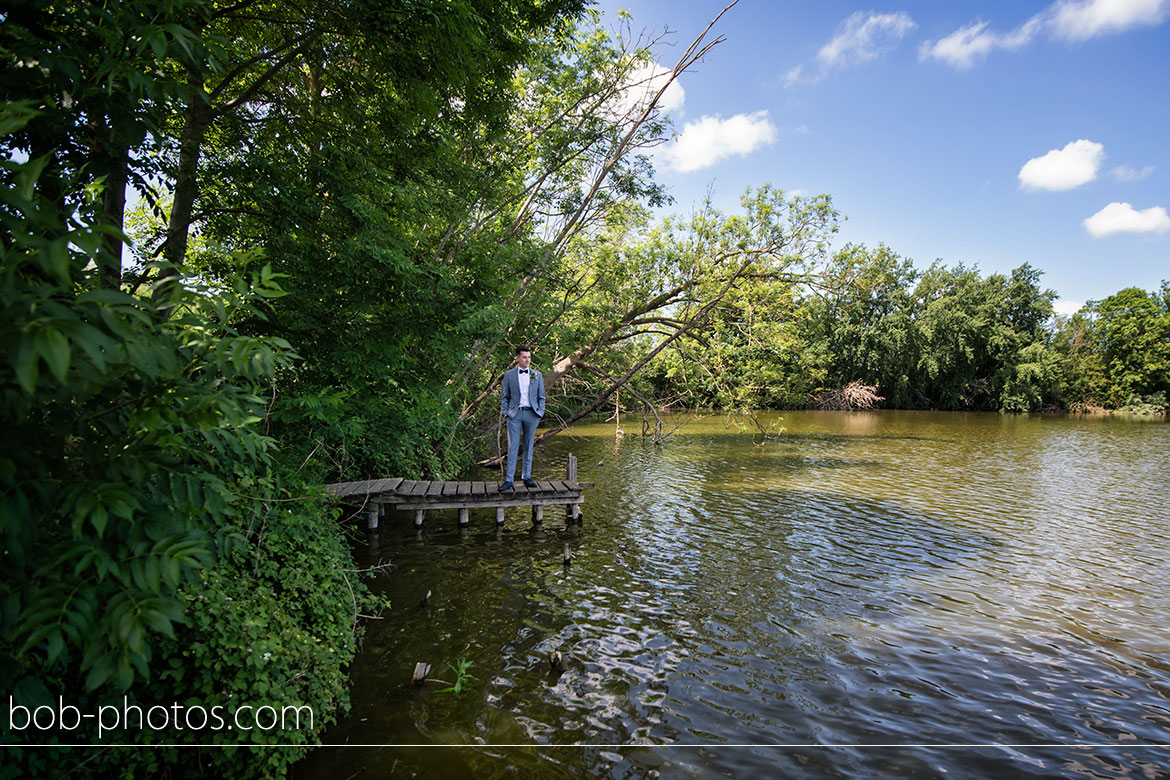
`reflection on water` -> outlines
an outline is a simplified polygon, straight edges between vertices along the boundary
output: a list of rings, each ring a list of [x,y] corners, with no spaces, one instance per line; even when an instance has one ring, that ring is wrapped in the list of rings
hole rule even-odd
[[[553,512],[535,534],[525,511],[517,509],[500,532],[487,511],[461,535],[453,514],[435,513],[419,537],[406,516],[386,525],[367,555],[393,563],[377,584],[394,602],[384,619],[372,625],[353,673],[353,712],[324,736],[328,743],[419,746],[317,751],[297,767],[296,778],[412,776],[697,777],[778,773],[800,776],[1170,776],[1170,707],[1170,601],[1169,424],[1135,420],[891,412],[799,413],[760,418],[769,436],[717,416],[693,422],[658,447],[632,436],[616,442],[610,426],[584,426],[537,452],[537,476],[560,476],[569,451],[579,455],[581,480],[592,480],[582,527],[565,527]],[[441,679],[460,658],[471,659],[477,680],[460,696],[409,684],[415,661],[428,661]],[[568,669],[558,674],[547,662],[552,651],[564,653]],[[570,567],[561,563],[566,542],[575,553]],[[427,745],[482,745],[474,750]]]

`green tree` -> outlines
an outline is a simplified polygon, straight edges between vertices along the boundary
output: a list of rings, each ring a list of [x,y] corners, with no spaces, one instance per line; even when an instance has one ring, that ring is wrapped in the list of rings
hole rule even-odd
[[[914,383],[917,345],[913,341],[912,321],[914,309],[910,291],[919,276],[910,263],[883,246],[873,249],[850,244],[833,254],[824,278],[806,297],[804,306],[807,316],[802,326],[809,358],[809,376],[816,376],[822,388],[839,388],[853,381],[877,386],[891,405],[903,407],[914,406],[922,400],[913,393],[917,389]],[[810,394],[818,388],[814,385],[806,391]]]
[[[200,235],[214,243],[264,250],[289,293],[255,332],[277,333],[294,343],[306,360],[278,379],[274,417],[278,436],[304,453],[317,472],[450,474],[465,465],[475,425],[490,416],[494,378],[516,340],[540,342],[563,312],[544,303],[563,291],[564,258],[640,202],[657,203],[662,197],[639,150],[660,138],[665,126],[656,102],[666,83],[631,101],[631,74],[649,62],[647,49],[628,39],[613,40],[590,22],[575,26],[575,4],[485,4],[479,10],[477,28],[445,45],[466,61],[449,76],[420,82],[400,62],[429,56],[433,40],[447,36],[447,4],[412,24],[438,25],[419,30],[387,23],[386,34],[399,41],[388,49],[381,37],[345,41],[347,57],[320,57],[321,67],[277,73],[248,103],[210,128],[200,159]],[[671,72],[673,78],[710,48],[696,41]],[[213,276],[231,271],[190,256],[186,259]],[[326,33],[305,56],[331,44]]]
[[[1100,301],[1089,302],[1085,308],[1085,318],[1089,324],[1104,381],[1098,388],[1105,404],[1114,407],[1137,403],[1159,394],[1164,406],[1166,394],[1170,393],[1170,306],[1167,299],[1167,284],[1163,283],[1160,296],[1137,288],[1127,288]]]
[[[354,620],[347,607],[353,593],[339,570],[345,555],[333,529],[309,507],[276,515],[286,493],[274,459],[273,441],[260,428],[267,403],[256,393],[295,358],[286,341],[242,335],[232,325],[244,314],[259,316],[263,299],[281,294],[267,269],[231,287],[209,290],[188,279],[165,301],[173,316],[161,321],[151,303],[108,288],[103,269],[112,264],[105,231],[71,221],[62,225],[58,207],[37,193],[44,158],[0,165],[13,187],[0,190],[0,218],[3,224],[0,345],[1,431],[7,446],[0,460],[0,509],[4,575],[0,583],[0,649],[5,687],[23,707],[50,704],[62,695],[75,706],[92,708],[119,693],[149,704],[170,689],[176,702],[204,692],[194,680],[221,681],[226,658],[184,660],[179,653],[193,645],[255,641],[255,636],[220,634],[221,624],[198,623],[192,594],[206,594],[206,577],[227,577],[237,585],[262,579],[255,574],[286,555],[273,546],[297,524],[310,524],[317,536],[305,532],[296,565],[325,606],[291,615],[292,624],[310,636],[326,625],[343,625],[350,640],[348,651],[314,659],[312,683],[287,685],[278,668],[255,671],[246,678],[296,700],[312,702],[326,721],[344,700],[340,688],[353,647]],[[15,759],[31,773],[43,761],[65,760],[22,752]],[[4,127],[20,126],[30,114],[7,107],[0,119]],[[57,737],[75,743],[78,735],[62,733]],[[272,603],[254,604],[270,614]],[[127,741],[149,738],[137,731]]]
[[[7,444],[0,458],[0,532],[4,574],[0,581],[0,649],[5,687],[24,706],[56,703],[58,694],[83,709],[123,694],[146,704],[171,692],[174,702],[202,692],[195,680],[219,681],[225,669],[241,672],[229,688],[241,692],[257,685],[315,706],[326,723],[343,702],[344,668],[354,651],[355,619],[348,605],[365,602],[361,583],[344,581],[344,546],[318,506],[281,503],[306,487],[282,478],[272,439],[263,430],[268,403],[258,395],[297,358],[285,340],[239,330],[241,321],[259,321],[280,290],[270,269],[243,257],[230,265],[250,269],[215,282],[186,277],[148,302],[120,288],[125,182],[145,183],[162,172],[153,153],[167,141],[167,123],[193,91],[173,74],[198,65],[221,43],[201,37],[199,30],[216,8],[205,2],[119,3],[97,5],[17,3],[6,6],[1,27],[0,190],[0,335],[0,436]],[[324,625],[344,626],[349,645],[306,666],[314,683],[290,681],[283,668],[250,667],[221,653],[210,660],[183,659],[182,649],[207,644],[223,651],[252,637],[193,620],[202,605],[224,600],[207,594],[208,574],[239,584],[272,582],[287,565],[295,564],[319,600],[311,610],[287,612],[287,623],[307,635],[329,636]],[[77,758],[21,752],[6,764],[29,774],[70,761],[93,768],[129,762],[100,751]],[[234,776],[281,770],[293,755],[274,757],[267,770],[225,753]],[[84,741],[89,735],[63,733],[18,741]],[[276,542],[299,537],[296,564]],[[271,616],[275,601],[248,606]]]
[[[1055,292],[1042,290],[1039,283],[1040,272],[1025,264],[1006,277],[996,273],[982,280],[977,270],[960,266],[950,270],[937,263],[925,272],[914,292],[916,303],[913,330],[918,349],[919,392],[931,401],[929,406],[946,409],[997,409],[1007,411],[1024,411],[1038,407],[1055,384],[1056,361],[1048,355],[1046,323],[1051,316]]]
[[[837,214],[827,197],[790,198],[767,185],[743,195],[741,213],[727,215],[709,205],[688,220],[671,218],[644,234],[616,225],[604,241],[585,245],[567,257],[575,270],[558,277],[570,283],[565,290],[547,298],[557,352],[549,376],[549,384],[571,380],[577,383],[553,409],[563,420],[541,435],[546,437],[599,408],[667,350],[676,351],[656,374],[671,381],[688,375],[698,400],[712,399],[754,407],[764,398],[786,393],[776,373],[760,374],[771,362],[779,345],[764,340],[783,337],[783,326],[769,333],[785,300],[790,301],[797,286],[814,278],[827,253],[828,239],[837,228]]]

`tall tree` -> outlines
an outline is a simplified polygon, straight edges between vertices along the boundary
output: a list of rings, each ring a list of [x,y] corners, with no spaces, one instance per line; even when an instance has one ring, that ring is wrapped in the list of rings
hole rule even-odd
[[[1108,405],[1115,406],[1141,402],[1145,397],[1162,394],[1162,405],[1170,391],[1170,302],[1167,295],[1167,286],[1164,282],[1160,296],[1137,288],[1127,288],[1100,301],[1089,302],[1085,308],[1085,316],[1091,323],[1091,330],[1106,385],[1100,388]]]
[[[580,253],[566,258],[574,270],[560,276],[568,282],[559,294],[549,296],[544,307],[557,350],[548,380],[554,384],[583,371],[593,377],[579,402],[557,405],[561,420],[541,435],[549,436],[598,409],[664,350],[680,348],[688,339],[706,343],[727,321],[719,307],[743,305],[747,298],[780,300],[799,285],[816,279],[838,220],[828,198],[786,198],[783,193],[766,186],[743,196],[743,214],[725,215],[709,205],[689,220],[669,219],[640,239],[620,231],[611,236],[603,251],[582,246]]]

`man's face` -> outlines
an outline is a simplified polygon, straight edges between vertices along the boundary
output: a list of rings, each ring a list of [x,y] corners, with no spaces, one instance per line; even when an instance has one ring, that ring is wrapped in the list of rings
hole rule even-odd
[[[531,355],[529,351],[520,351],[516,357],[516,361],[519,368],[526,369],[529,367],[531,360]]]

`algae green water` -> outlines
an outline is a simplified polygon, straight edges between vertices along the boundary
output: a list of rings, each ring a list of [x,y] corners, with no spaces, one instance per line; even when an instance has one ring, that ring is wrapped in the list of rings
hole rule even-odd
[[[383,619],[372,624],[353,671],[353,712],[323,736],[328,743],[382,746],[368,749],[322,747],[296,766],[295,778],[458,777],[934,777],[1170,777],[1170,424],[1150,419],[903,412],[798,412],[758,417],[768,436],[746,421],[714,416],[687,423],[658,446],[631,434],[615,440],[613,423],[580,426],[537,449],[536,477],[561,477],[570,451],[579,457],[581,479],[591,481],[581,527],[566,527],[561,510],[548,508],[542,532],[532,532],[529,510],[511,510],[502,531],[485,510],[461,533],[453,511],[432,513],[418,536],[408,515],[392,517],[357,555],[364,565],[391,562],[374,586],[393,600]],[[432,663],[432,676],[454,681],[447,664],[468,658],[475,678],[460,695],[410,685],[415,662]],[[547,661],[553,650],[562,652],[568,668],[558,674]]]

